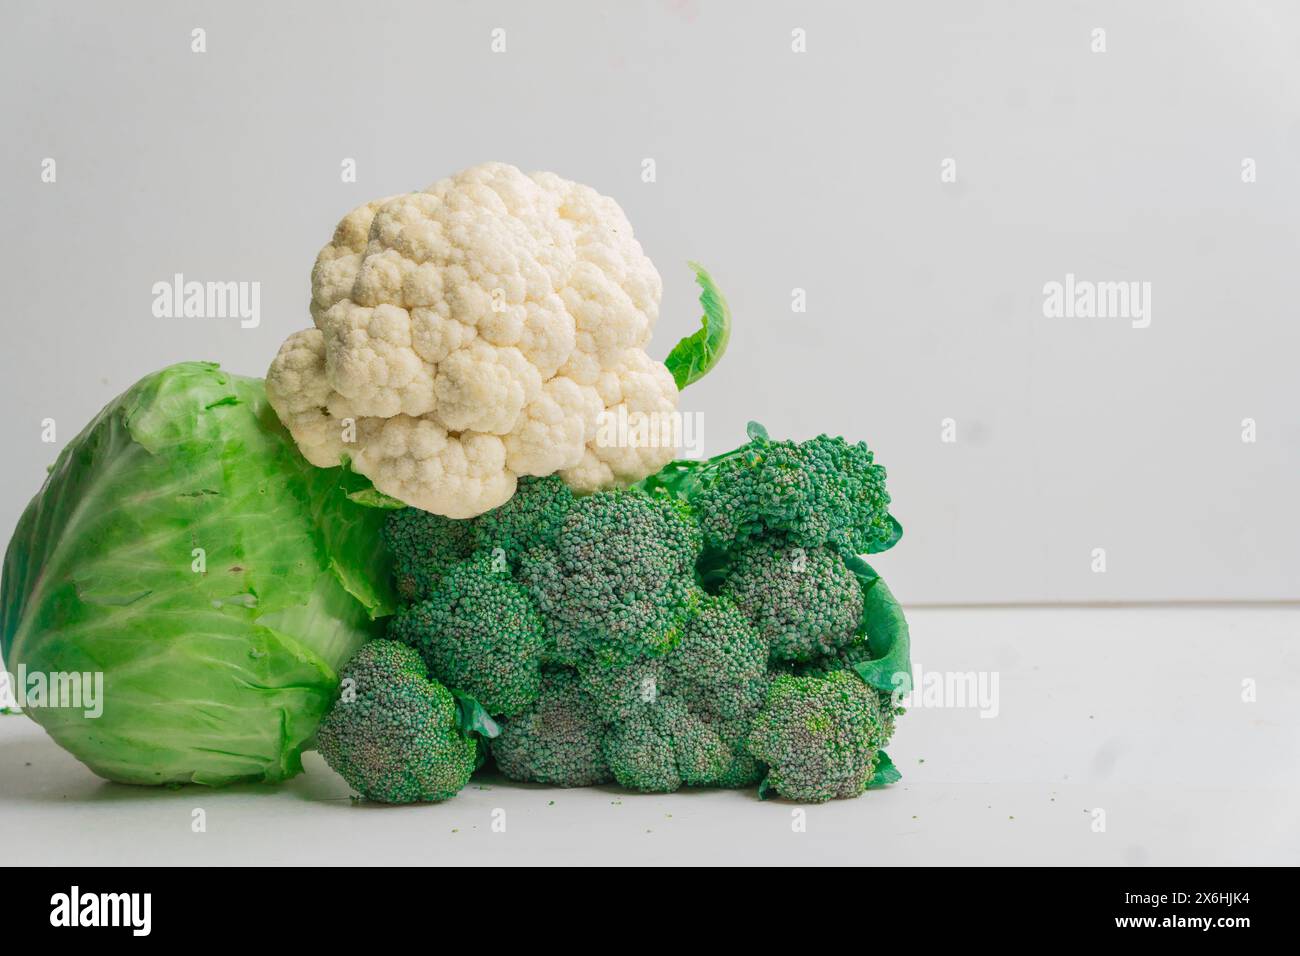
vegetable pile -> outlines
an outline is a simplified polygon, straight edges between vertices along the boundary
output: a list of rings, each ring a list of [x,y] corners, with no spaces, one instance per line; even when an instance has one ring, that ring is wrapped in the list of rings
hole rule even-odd
[[[345,218],[313,270],[313,328],[289,337],[265,383],[227,374],[211,363],[183,363],[148,376],[114,401],[64,450],[19,523],[5,558],[0,605],[0,648],[10,671],[104,674],[103,716],[61,706],[29,706],[26,711],[98,775],[141,784],[283,779],[301,770],[301,751],[315,743],[328,764],[365,798],[393,804],[450,799],[485,765],[512,779],[573,788],[611,782],[646,793],[685,787],[747,788],[811,803],[856,795],[899,778],[885,751],[900,712],[895,692],[909,683],[907,627],[899,604],[865,559],[900,540],[882,468],[864,443],[823,435],[804,441],[775,440],[753,422],[744,445],[711,459],[670,461],[672,448],[608,442],[599,427],[608,416],[676,414],[677,392],[711,371],[732,334],[729,309],[709,274],[695,265],[705,317],[659,364],[645,354],[662,287],[616,204],[582,185],[489,163],[416,193],[368,204]]]

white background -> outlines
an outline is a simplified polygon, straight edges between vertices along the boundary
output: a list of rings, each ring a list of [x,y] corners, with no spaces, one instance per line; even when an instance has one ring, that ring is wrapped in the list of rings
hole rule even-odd
[[[309,267],[340,215],[367,199],[419,187],[468,165],[493,158],[587,182],[620,200],[666,281],[665,308],[651,354],[661,357],[699,318],[687,258],[705,262],[731,300],[737,324],[727,362],[683,397],[685,408],[703,411],[709,452],[737,445],[751,417],[780,437],[832,432],[869,440],[888,469],[905,540],[877,563],[904,602],[1271,600],[1300,598],[1300,403],[1295,382],[1300,128],[1300,6],[1233,3],[970,3],[496,2],[6,4],[0,37],[3,311],[0,534],[8,533],[59,447],[40,443],[41,419],[56,419],[60,447],[110,398],[143,374],[176,360],[215,359],[234,371],[261,375],[285,335],[308,324]],[[192,279],[261,282],[263,324],[243,331],[235,321],[153,318],[151,286],[178,271]],[[1084,279],[1152,282],[1152,326],[1138,330],[1123,319],[1045,319],[1042,286],[1070,272]],[[207,29],[207,53],[189,52],[193,27]],[[343,158],[356,158],[359,183],[340,182]],[[958,442],[940,443],[940,420],[955,418]],[[40,182],[42,158],[57,159],[58,182]],[[957,183],[939,182],[943,158],[956,159]],[[506,29],[507,53],[490,52],[492,28]],[[1257,161],[1258,182],[1241,182],[1242,158]],[[806,289],[808,312],[791,313],[793,288]],[[807,53],[791,52],[792,29],[806,29]],[[1258,442],[1240,441],[1245,417],[1258,422]],[[656,160],[657,182],[641,182],[642,159]],[[1090,52],[1095,27],[1106,30],[1106,53]],[[1096,547],[1106,548],[1107,573],[1090,569]]]
[[[908,609],[920,671],[999,675],[998,719],[962,707],[912,710],[889,749],[904,776],[900,785],[809,810],[807,833],[792,833],[792,805],[721,790],[646,797],[602,787],[573,792],[479,780],[448,805],[394,809],[350,802],[346,785],[309,755],[306,774],[279,788],[144,790],[100,782],[23,717],[0,718],[0,813],[10,862],[425,862],[1292,863],[1300,861],[1297,608],[914,610],[926,603],[1300,600],[1300,416],[1295,280],[1300,253],[1300,6],[1235,3],[1077,3],[558,2],[10,3],[0,20],[0,193],[8,227],[1,231],[0,535],[7,535],[57,451],[104,403],[145,373],[178,360],[215,359],[236,372],[261,375],[285,335],[308,324],[309,267],[339,217],[354,206],[493,158],[587,182],[619,200],[665,279],[665,306],[652,354],[660,357],[699,320],[687,259],[705,262],[729,297],[737,320],[729,357],[683,401],[705,415],[708,452],[738,444],[751,417],[782,437],[831,432],[869,440],[888,469],[905,540],[875,563]],[[152,318],[151,286],[178,271],[192,279],[261,282],[263,324]],[[1084,279],[1152,282],[1152,324],[1043,317],[1043,285],[1070,272]],[[58,445],[39,442],[44,417],[57,419]],[[206,28],[208,52],[190,53],[192,28]],[[39,181],[44,157],[57,159],[58,183]],[[808,313],[791,313],[791,289],[807,290]],[[940,443],[940,421],[956,419],[958,442]],[[489,52],[494,27],[506,29],[507,53]],[[360,182],[341,183],[340,162],[351,157]],[[507,810],[508,833],[491,833],[493,810]],[[956,159],[957,183],[939,181],[944,158]],[[1258,442],[1240,441],[1245,417],[1258,421]],[[1244,157],[1257,161],[1258,182],[1240,181]],[[807,53],[790,51],[794,28],[807,30]],[[1090,570],[1095,547],[1107,549],[1107,573]],[[640,181],[643,159],[656,160],[657,182]],[[1096,27],[1106,29],[1106,53],[1090,52]],[[207,811],[207,833],[191,830],[196,808]]]

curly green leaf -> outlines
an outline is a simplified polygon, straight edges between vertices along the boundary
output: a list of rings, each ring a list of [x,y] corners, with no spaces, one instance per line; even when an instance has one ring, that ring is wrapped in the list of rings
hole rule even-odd
[[[691,262],[690,266],[696,271],[696,280],[702,290],[700,302],[704,310],[701,328],[677,343],[664,361],[672,375],[679,391],[706,375],[721,359],[728,345],[731,329],[731,314],[725,299],[707,271],[697,263]]]

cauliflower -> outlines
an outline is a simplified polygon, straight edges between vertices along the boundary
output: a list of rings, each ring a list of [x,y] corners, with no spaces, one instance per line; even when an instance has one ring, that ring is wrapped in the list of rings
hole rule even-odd
[[[645,353],[658,315],[663,283],[617,203],[588,187],[545,172],[528,175],[505,163],[487,163],[438,182],[426,190],[370,202],[347,214],[317,258],[312,275],[311,327],[286,339],[266,376],[269,401],[309,462],[327,468],[346,458],[382,492],[410,505],[453,518],[468,518],[497,507],[513,496],[518,476],[560,474],[574,490],[586,491],[633,482],[659,470],[676,452],[658,427],[654,443],[611,441],[601,422],[665,421],[676,413],[678,390],[673,373]]]

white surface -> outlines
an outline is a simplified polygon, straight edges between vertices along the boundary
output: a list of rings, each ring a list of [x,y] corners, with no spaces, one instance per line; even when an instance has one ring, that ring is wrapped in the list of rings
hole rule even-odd
[[[62,752],[26,717],[0,718],[0,823],[7,866],[65,863],[274,864],[744,863],[766,865],[817,863],[928,864],[1299,864],[1300,843],[1300,657],[1294,649],[1300,609],[1202,610],[1045,610],[917,611],[910,614],[916,659],[926,671],[996,671],[999,675],[999,715],[985,720],[974,710],[915,708],[902,719],[890,752],[905,776],[900,784],[855,799],[807,808],[807,832],[792,832],[793,803],[757,801],[751,792],[685,791],[670,795],[637,795],[610,788],[565,790],[478,780],[451,802],[434,806],[386,807],[353,803],[342,781],[310,754],[307,773],[278,788],[148,790],[103,783]],[[1242,679],[1257,680],[1258,702],[1242,702]],[[194,808],[206,811],[207,833],[190,830]],[[506,832],[492,832],[493,811],[505,810]],[[1096,808],[1105,810],[1106,832],[1092,831]]]
[[[340,216],[362,201],[419,187],[469,164],[496,158],[590,183],[620,201],[667,283],[663,315],[651,352],[659,358],[699,320],[687,258],[707,264],[730,299],[738,324],[725,365],[686,394],[685,408],[703,412],[708,450],[734,447],[751,417],[780,437],[832,432],[868,440],[888,468],[906,538],[885,572],[896,593],[921,602],[1297,598],[1300,558],[1300,403],[1295,400],[1294,264],[1300,257],[1300,123],[1300,6],[1290,2],[846,3],[823,0],[409,1],[301,0],[107,3],[9,0],[0,19],[0,194],[9,225],[0,235],[5,294],[0,355],[0,536],[6,536],[56,453],[106,401],[145,373],[178,360],[215,359],[234,371],[262,375],[284,336],[308,324],[309,267]],[[153,318],[151,285],[179,272],[192,280],[261,282],[263,324]],[[1087,280],[1152,282],[1152,326],[1135,331],[1126,320],[1044,319],[1042,287],[1070,273]],[[58,161],[58,183],[40,182],[42,158]],[[58,421],[58,444],[40,442],[43,418]],[[1258,443],[1240,442],[1244,417],[1258,420]],[[207,53],[189,52],[194,27],[207,29]],[[940,421],[957,421],[957,444],[940,443]],[[1095,547],[1107,549],[1109,573],[1090,572]],[[358,182],[339,181],[344,157],[357,160]],[[807,53],[791,53],[792,29],[807,30]],[[793,288],[806,289],[808,312],[791,313]],[[1257,161],[1258,182],[1241,182],[1243,157]],[[957,161],[957,182],[939,181],[943,158]],[[1107,30],[1107,53],[1089,52],[1096,27]],[[507,52],[489,52],[495,27],[506,30]],[[657,161],[657,181],[641,182],[643,159]]]

